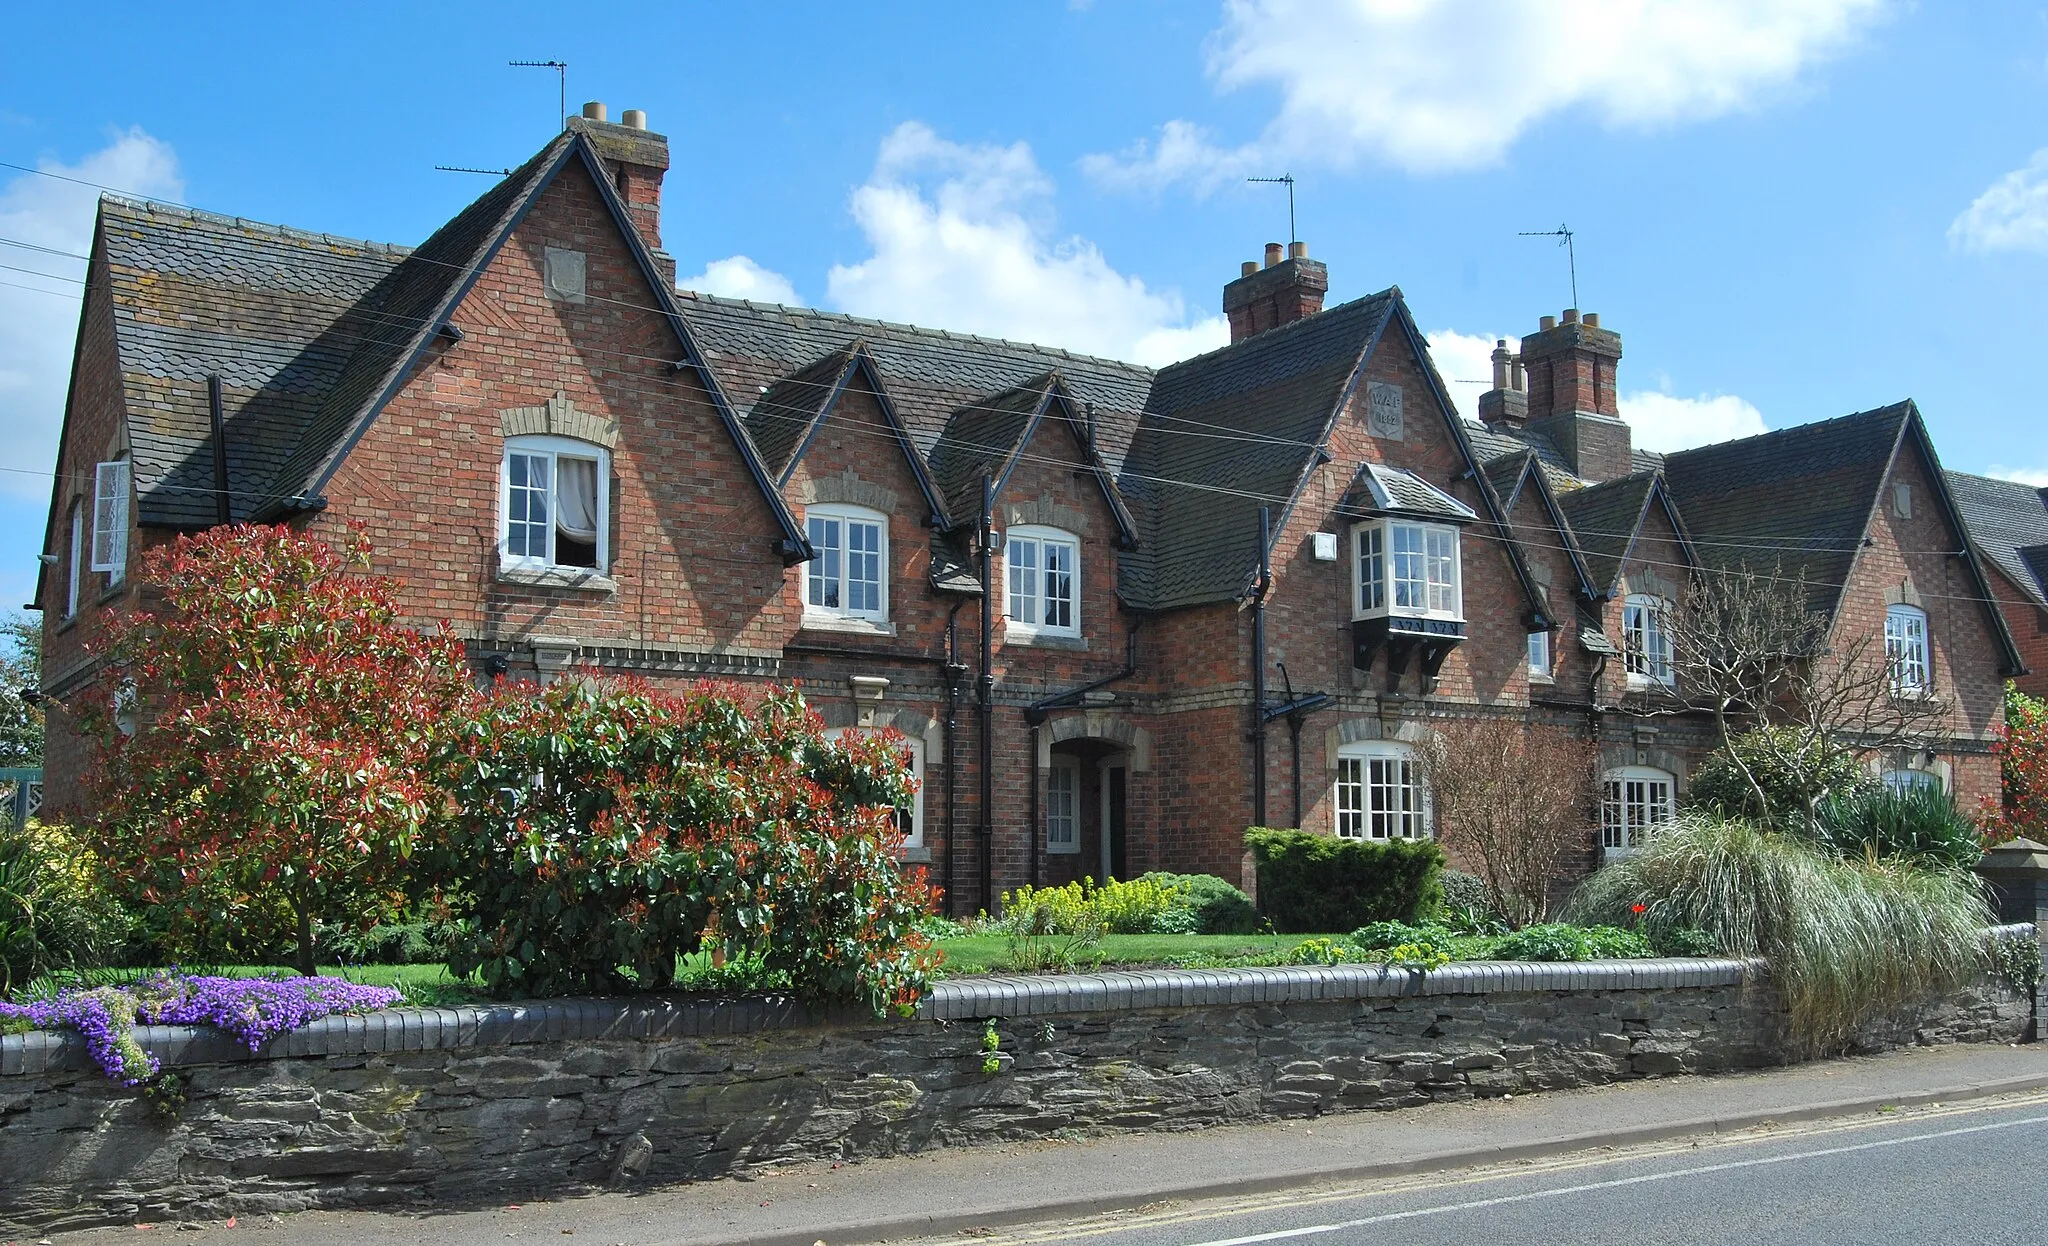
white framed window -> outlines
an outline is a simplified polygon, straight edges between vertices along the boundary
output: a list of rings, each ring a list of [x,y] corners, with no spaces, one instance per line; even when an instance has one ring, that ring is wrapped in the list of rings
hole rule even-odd
[[[897,808],[897,823],[904,836],[903,847],[920,849],[923,845],[924,813],[925,746],[922,739],[905,736],[899,742],[916,788],[908,803]],[[866,734],[862,728],[833,727],[823,732],[825,739],[837,741],[844,736]]]
[[[1888,607],[1885,622],[1885,650],[1892,692],[1915,697],[1931,691],[1931,666],[1929,653],[1927,616],[1924,611],[1914,606],[1901,604]]]
[[[1456,527],[1385,519],[1354,527],[1354,617],[1362,618],[1388,614],[1462,621],[1462,602],[1459,534]]]
[[[1653,683],[1668,687],[1675,683],[1671,643],[1667,627],[1669,604],[1665,599],[1652,595],[1636,594],[1625,598],[1623,609],[1623,651],[1628,682],[1632,685],[1645,686]]]
[[[1895,794],[1902,795],[1921,789],[1944,790],[1943,780],[1940,775],[1932,771],[1915,769],[1890,769],[1882,772],[1881,779],[1885,787]]]
[[[882,513],[855,506],[825,505],[808,507],[805,518],[807,535],[815,554],[806,566],[804,607],[807,615],[885,622],[888,616],[888,518]]]
[[[74,499],[70,509],[68,560],[64,618],[76,617],[80,602],[84,562],[84,507],[81,499]]]
[[[1004,614],[1008,633],[1017,636],[1045,635],[1080,636],[1080,580],[1079,541],[1073,534],[1055,528],[1021,525],[1012,527],[1005,533],[1004,560],[1006,569]]]
[[[1070,854],[1079,852],[1080,773],[1077,758],[1054,756],[1046,777],[1045,832],[1047,852],[1051,854]]]
[[[1343,745],[1339,751],[1334,789],[1335,833],[1342,838],[1376,840],[1428,838],[1431,834],[1428,798],[1417,757],[1408,746],[1390,741]]]
[[[1553,679],[1552,638],[1548,630],[1528,633],[1528,675],[1533,680],[1548,681]]]
[[[1653,768],[1632,766],[1609,771],[1603,777],[1603,795],[1601,817],[1603,854],[1610,858],[1628,855],[1638,850],[1658,828],[1672,819],[1675,810],[1674,793],[1675,779],[1670,773]]]
[[[601,446],[564,437],[535,435],[507,439],[502,470],[500,552],[501,566],[534,569],[563,568],[601,572],[609,565],[609,452]]]
[[[96,468],[91,555],[91,570],[108,574],[109,586],[120,583],[126,571],[129,521],[130,464],[124,460],[98,463]]]

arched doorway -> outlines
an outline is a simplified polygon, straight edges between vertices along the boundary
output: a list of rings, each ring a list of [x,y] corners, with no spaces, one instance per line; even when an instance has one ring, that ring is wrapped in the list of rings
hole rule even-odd
[[[1151,769],[1150,735],[1117,716],[1084,712],[1053,719],[1042,736],[1043,827],[1046,884],[1057,885],[1089,876],[1099,880],[1130,878],[1150,867],[1149,838],[1140,834],[1134,775]]]

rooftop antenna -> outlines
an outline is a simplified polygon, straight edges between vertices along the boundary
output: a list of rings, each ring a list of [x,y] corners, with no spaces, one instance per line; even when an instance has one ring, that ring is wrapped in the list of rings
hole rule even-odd
[[[1287,188],[1289,212],[1289,239],[1290,245],[1298,240],[1295,221],[1295,205],[1294,190],[1295,180],[1290,173],[1274,177],[1249,177],[1245,180],[1249,183],[1284,184]]]
[[[514,60],[507,63],[512,67],[548,68],[555,70],[558,76],[558,104],[559,112],[558,125],[562,128],[566,128],[566,78],[567,63],[554,60]]]
[[[1559,244],[1567,247],[1571,279],[1572,307],[1580,306],[1576,286],[1575,247],[1573,243],[1574,232],[1566,225],[1561,223],[1557,229],[1550,231],[1519,231],[1517,236],[1555,237],[1559,239]]]
[[[435,165],[434,170],[497,176],[509,176],[512,170],[508,168],[495,169],[455,166]]]

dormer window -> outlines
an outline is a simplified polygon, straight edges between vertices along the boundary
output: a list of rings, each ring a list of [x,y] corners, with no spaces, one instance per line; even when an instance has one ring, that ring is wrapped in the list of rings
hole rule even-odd
[[[815,552],[805,574],[805,616],[815,620],[854,619],[880,623],[888,618],[888,586],[887,515],[855,506],[827,505],[809,507],[805,515],[807,534]]]
[[[1004,559],[1007,572],[1004,610],[1007,636],[1020,639],[1041,635],[1076,637],[1080,635],[1080,593],[1079,542],[1073,534],[1057,528],[1018,524],[1005,533]]]
[[[1634,594],[1625,599],[1623,610],[1623,650],[1628,684],[1632,687],[1673,686],[1675,682],[1672,647],[1668,627],[1670,603],[1662,598],[1647,594]]]

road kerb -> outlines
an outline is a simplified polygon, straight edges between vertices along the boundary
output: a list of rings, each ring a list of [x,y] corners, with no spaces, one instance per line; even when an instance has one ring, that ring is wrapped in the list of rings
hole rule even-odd
[[[1790,1124],[1842,1118],[1889,1107],[1915,1107],[2048,1089],[2048,1073],[2023,1077],[1656,1123],[1498,1145],[1419,1154],[1396,1160],[1317,1168],[1050,1201],[902,1215],[844,1224],[724,1239],[729,1246],[811,1246],[820,1241],[839,1246],[915,1237],[928,1237],[1098,1215],[1165,1201],[1241,1197],[1322,1185],[1421,1174],[1523,1160],[1550,1158],[1587,1150],[1647,1144],[1694,1136],[1732,1133],[1769,1124]]]

